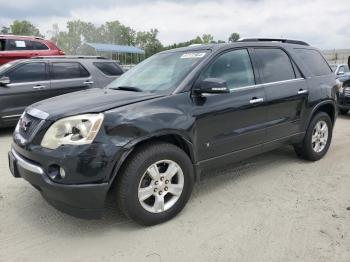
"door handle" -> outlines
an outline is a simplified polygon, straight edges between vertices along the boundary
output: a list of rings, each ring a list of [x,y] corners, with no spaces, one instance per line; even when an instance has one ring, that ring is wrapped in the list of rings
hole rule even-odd
[[[34,89],[40,89],[38,90],[46,88],[46,86],[42,85],[37,85],[32,88]]]
[[[93,81],[87,81],[83,82],[83,84],[90,85],[94,83]]]
[[[250,104],[254,104],[261,103],[265,100],[262,98],[253,98],[250,100]]]
[[[301,89],[298,91],[298,95],[305,94],[309,93],[308,92],[308,90]]]

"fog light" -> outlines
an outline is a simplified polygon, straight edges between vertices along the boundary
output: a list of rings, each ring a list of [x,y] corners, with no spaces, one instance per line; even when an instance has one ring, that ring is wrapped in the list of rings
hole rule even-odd
[[[51,179],[54,180],[58,181],[64,178],[65,178],[66,174],[65,170],[61,167],[57,165],[52,165],[49,167],[49,171],[48,174]]]
[[[65,178],[66,174],[65,170],[61,167],[60,167],[59,171],[61,178]]]

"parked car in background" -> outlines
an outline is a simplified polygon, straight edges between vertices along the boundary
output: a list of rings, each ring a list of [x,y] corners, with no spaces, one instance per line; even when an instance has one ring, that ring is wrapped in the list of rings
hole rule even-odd
[[[29,105],[44,99],[67,93],[83,90],[96,87],[100,88],[104,87],[123,73],[123,71],[115,61],[105,59],[101,57],[77,57],[62,56],[58,57],[40,57],[24,60],[17,60],[0,66],[0,127],[3,127],[15,125],[25,108]]]
[[[134,67],[104,89],[95,89],[64,95],[37,103],[28,107],[18,123],[13,136],[12,148],[9,154],[10,169],[13,175],[28,180],[54,207],[73,215],[94,217],[101,216],[107,193],[112,188],[121,209],[126,215],[141,224],[152,225],[169,220],[181,211],[190,197],[194,183],[199,180],[202,171],[221,167],[285,145],[292,145],[299,157],[312,161],[320,160],[327,152],[331,144],[333,127],[337,116],[335,97],[338,86],[333,72],[319,51],[300,41],[281,39],[247,39],[236,43],[206,45],[169,50],[155,55]]]
[[[343,64],[339,64],[337,65],[331,65],[331,67],[340,83],[341,86],[339,90],[338,97],[337,102],[338,100],[338,105],[339,113],[343,114],[347,114],[350,109],[350,74],[349,65]]]
[[[64,52],[60,49],[52,42],[39,37],[22,36],[12,35],[0,35],[0,65],[4,64],[11,61],[19,59],[25,59],[37,56],[51,56],[64,55]]]

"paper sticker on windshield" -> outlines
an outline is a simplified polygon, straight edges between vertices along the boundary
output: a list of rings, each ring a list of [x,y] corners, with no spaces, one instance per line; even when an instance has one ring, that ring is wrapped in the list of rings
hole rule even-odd
[[[204,57],[206,53],[186,53],[182,55],[181,58],[181,59],[200,58]]]

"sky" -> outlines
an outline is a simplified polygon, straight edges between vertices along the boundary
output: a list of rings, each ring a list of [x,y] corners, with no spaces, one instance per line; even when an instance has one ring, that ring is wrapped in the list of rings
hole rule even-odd
[[[208,32],[213,35],[215,40],[227,40],[231,32],[238,32],[243,37],[281,37],[302,40],[322,49],[350,48],[350,0],[211,0],[128,0],[61,0],[57,1],[41,0],[18,0],[14,1],[0,0],[0,26],[8,25],[15,19],[25,19],[30,21],[39,28],[43,35],[47,35],[53,24],[58,23],[60,30],[66,30],[66,21],[78,19],[100,25],[107,21],[118,20],[124,24],[138,31],[142,31],[156,28],[160,31],[159,38],[164,45],[186,41]]]

